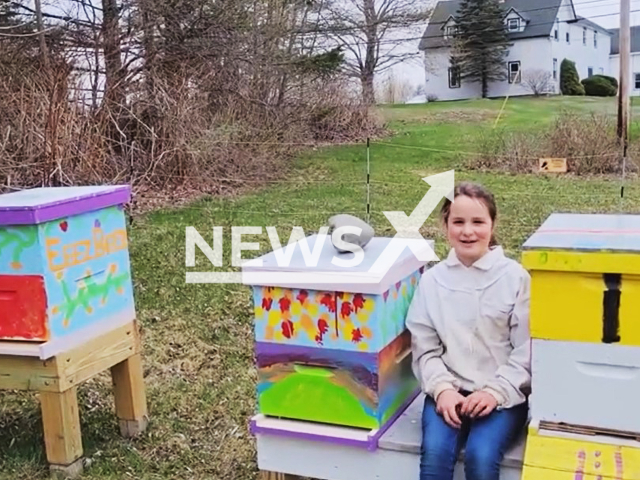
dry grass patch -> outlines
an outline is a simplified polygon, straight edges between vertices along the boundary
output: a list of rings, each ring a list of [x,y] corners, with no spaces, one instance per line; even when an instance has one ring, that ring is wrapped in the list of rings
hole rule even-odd
[[[622,153],[617,141],[615,117],[598,113],[583,114],[575,112],[563,111],[549,126],[529,131],[503,129],[483,131],[478,137],[474,148],[478,153],[467,158],[467,167],[476,170],[492,170],[514,173],[534,173],[539,170],[539,158],[566,158],[569,173],[581,176],[610,174],[621,175],[623,165]],[[631,174],[638,171],[637,155],[640,151],[640,146],[636,141],[630,145],[629,159],[626,166],[626,173]]]

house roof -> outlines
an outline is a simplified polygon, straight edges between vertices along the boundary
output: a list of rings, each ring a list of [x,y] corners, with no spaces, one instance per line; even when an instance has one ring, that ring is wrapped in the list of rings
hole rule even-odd
[[[513,8],[528,21],[526,29],[522,32],[509,32],[509,40],[550,36],[561,4],[563,0],[536,0],[533,7],[531,0],[503,0],[502,7],[506,14]],[[455,16],[462,0],[451,0],[447,1],[439,1],[436,5],[431,18],[420,42],[419,50],[451,46],[451,42],[443,37],[441,29],[443,25],[451,16]],[[579,22],[587,22],[594,27],[606,32],[607,30],[579,16]]]
[[[630,39],[631,52],[640,52],[640,26],[631,26]],[[611,29],[608,31],[612,34],[611,43],[611,47],[610,54],[614,55],[620,53],[620,42],[619,29]]]
[[[612,31],[605,28],[593,22],[586,18],[582,17],[577,17],[578,19],[577,24],[596,30],[604,34],[611,35],[612,35]]]

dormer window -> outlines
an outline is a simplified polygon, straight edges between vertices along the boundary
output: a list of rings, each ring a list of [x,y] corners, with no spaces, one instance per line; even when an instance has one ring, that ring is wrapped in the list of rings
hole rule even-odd
[[[451,26],[447,26],[445,30],[445,34],[446,38],[452,38],[456,36],[458,32],[458,27],[454,25],[449,25]]]
[[[506,13],[503,19],[505,27],[508,32],[522,32],[524,31],[528,21],[528,18],[522,15],[519,11],[514,8],[510,8]]]

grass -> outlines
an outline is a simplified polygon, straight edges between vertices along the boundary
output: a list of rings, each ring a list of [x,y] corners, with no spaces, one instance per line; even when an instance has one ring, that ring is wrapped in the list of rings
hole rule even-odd
[[[148,431],[138,439],[122,440],[114,414],[109,378],[104,374],[82,385],[79,391],[84,451],[89,464],[82,479],[250,479],[256,476],[255,449],[247,424],[255,409],[255,373],[253,359],[252,305],[250,291],[243,286],[185,284],[185,271],[211,270],[200,251],[196,252],[197,268],[185,268],[184,238],[186,226],[193,226],[211,243],[213,226],[224,226],[225,260],[230,256],[230,226],[263,226],[263,234],[244,241],[259,241],[261,253],[270,249],[264,226],[275,225],[284,244],[293,226],[302,226],[307,234],[320,229],[334,213],[352,213],[366,219],[366,150],[364,146],[332,147],[303,155],[288,171],[288,181],[255,188],[249,196],[221,199],[205,199],[183,208],[156,211],[134,219],[129,232],[137,308],[144,341],[145,377],[151,421]],[[456,169],[456,180],[470,179],[483,183],[495,192],[499,208],[498,237],[509,255],[517,259],[521,245],[551,212],[639,212],[640,184],[635,178],[627,178],[625,198],[620,198],[620,178],[605,177],[585,179],[559,175],[515,175],[465,171],[462,151],[473,152],[476,137],[491,128],[503,104],[500,99],[392,107],[382,109],[394,136],[371,143],[371,223],[381,237],[396,233],[382,211],[412,211],[429,188],[420,178],[447,169]],[[36,393],[0,392],[0,478],[13,480],[47,478],[38,400]],[[514,129],[527,129],[548,124],[561,108],[615,113],[615,99],[546,98],[542,99],[509,99],[499,124]],[[425,222],[423,233],[437,240],[437,253],[442,257],[447,249],[435,217]],[[245,258],[259,252],[245,252]]]

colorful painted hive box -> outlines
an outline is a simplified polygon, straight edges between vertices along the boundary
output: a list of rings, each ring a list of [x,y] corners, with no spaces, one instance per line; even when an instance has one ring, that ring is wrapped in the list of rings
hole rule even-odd
[[[376,237],[366,246],[364,257],[359,265],[349,268],[339,267],[332,263],[333,257],[350,258],[338,254],[327,236],[312,267],[307,267],[298,244],[287,266],[278,266],[273,252],[256,260],[262,265],[249,262],[244,266],[245,283],[253,286],[259,410],[264,415],[373,429],[380,428],[414,397],[418,386],[411,370],[411,337],[405,327],[405,316],[427,261],[421,260],[407,247],[401,252],[389,251],[390,239]],[[312,236],[307,239],[310,251],[322,237]],[[384,251],[390,260],[384,266],[376,263]]]
[[[119,316],[127,315],[134,319],[134,305],[125,218],[122,205],[130,199],[130,191],[128,186],[109,187],[71,187],[39,188],[1,195],[0,200],[0,340],[21,340],[42,342],[72,334],[85,332],[101,322],[108,322]]]
[[[640,215],[572,214],[552,214],[523,245],[522,264],[530,271],[532,279],[530,315],[531,333],[534,338],[560,341],[598,343],[640,346],[640,323],[637,318],[640,307]]]

